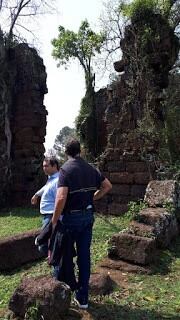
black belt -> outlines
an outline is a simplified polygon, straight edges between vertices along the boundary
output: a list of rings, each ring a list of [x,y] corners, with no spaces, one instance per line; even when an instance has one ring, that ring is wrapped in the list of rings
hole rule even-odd
[[[92,212],[93,207],[91,206],[92,207],[88,206],[88,208],[75,210],[70,210],[70,211],[63,213],[66,214],[70,214],[81,213],[85,213]]]

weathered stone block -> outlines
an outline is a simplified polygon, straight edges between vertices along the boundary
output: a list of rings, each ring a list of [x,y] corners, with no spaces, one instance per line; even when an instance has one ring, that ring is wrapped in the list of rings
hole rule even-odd
[[[106,257],[99,263],[99,267],[104,269],[109,270],[110,275],[112,274],[111,270],[115,271],[116,272],[118,270],[125,272],[144,274],[151,274],[152,272],[151,268],[147,266],[138,265],[133,263],[121,260],[116,260]],[[120,280],[121,283],[121,277],[119,280]],[[99,271],[99,268],[98,269]]]
[[[129,174],[128,172],[112,172],[114,173],[110,173],[110,179],[111,183],[129,184],[132,184],[133,182],[133,174]]]
[[[172,204],[175,209],[178,205],[178,186],[176,181],[172,180],[167,180],[161,181],[154,180],[150,181],[146,189],[146,193],[144,199],[150,207],[162,207],[165,203]]]
[[[109,204],[108,207],[108,213],[110,214],[119,216],[128,211],[128,206],[127,204],[123,204],[111,203],[113,204]]]
[[[113,290],[114,286],[114,282],[112,280],[109,275],[102,274],[96,273],[92,274],[91,273],[89,284],[89,289],[91,294],[94,295],[105,295],[110,294]]]
[[[149,183],[150,179],[149,173],[143,172],[136,172],[138,173],[134,173],[134,180],[135,184],[146,185]]]
[[[125,171],[125,165],[123,161],[110,161],[107,166],[107,171],[112,172],[121,172]]]
[[[53,278],[45,276],[40,277],[32,278],[24,278],[19,286],[15,291],[10,300],[9,304],[9,308],[13,313],[14,315],[19,317],[24,318],[30,307],[35,306],[37,310],[38,319],[51,320],[56,320],[61,319],[61,315],[64,315],[67,311],[70,305],[71,297],[71,292],[69,286],[62,282],[57,281]]]
[[[129,151],[125,150],[123,153],[123,160],[128,162],[128,161],[132,163],[133,162],[135,161],[138,162],[140,161],[140,154],[136,153],[138,152],[133,151]],[[126,166],[126,171],[131,172],[136,172],[134,171],[129,171]]]
[[[131,262],[144,265],[151,263],[154,260],[156,248],[155,240],[151,238],[142,237],[136,236],[126,233],[121,232],[121,233],[113,235],[109,242],[109,247],[108,254],[109,258],[114,259],[120,259]]]
[[[112,203],[121,204],[126,204],[130,202],[131,201],[135,201],[138,199],[136,198],[131,197],[133,196],[119,195],[113,194],[112,197]]]
[[[95,211],[99,213],[107,214],[108,212],[108,208],[106,199],[102,199],[100,200],[95,202]]]
[[[37,230],[35,231],[29,231],[25,233],[18,235],[13,236],[0,240],[0,270],[3,271],[9,271],[21,266],[23,264],[34,261],[44,256],[38,251],[38,250],[34,243],[35,237],[38,235],[39,231]]]
[[[122,151],[122,146],[120,145],[119,144],[119,148],[108,148],[106,151],[106,160],[110,161],[114,161],[112,160],[117,161],[115,160],[119,161],[121,156],[121,153],[123,152],[120,152],[120,148]]]
[[[134,161],[136,162],[127,162],[126,165],[126,171],[134,173],[141,172],[146,172],[148,171],[147,164],[144,162],[142,162],[138,161],[140,162]]]
[[[137,217],[138,221],[142,224],[145,224],[150,226],[153,227],[153,233],[155,238],[157,242],[157,246],[161,248],[166,248],[171,241],[171,240],[177,236],[179,232],[177,220],[175,214],[172,214],[168,212],[165,208],[148,208],[140,211]]]
[[[140,223],[136,221],[132,221],[129,225],[128,229],[128,233],[132,234],[136,236],[152,238],[155,237],[155,232],[154,234],[155,229],[154,226],[149,225],[142,223]]]
[[[116,184],[114,184],[111,191],[110,190],[110,194],[122,195],[126,195],[126,196],[130,195],[130,185],[124,184],[120,185]]]

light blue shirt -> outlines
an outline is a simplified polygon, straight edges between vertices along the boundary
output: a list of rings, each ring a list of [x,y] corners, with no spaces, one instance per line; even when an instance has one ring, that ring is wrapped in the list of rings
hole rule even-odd
[[[39,190],[36,193],[37,196],[41,197],[40,204],[40,213],[43,214],[53,214],[54,210],[56,194],[57,190],[57,186],[59,178],[59,172],[56,173],[50,176],[48,176],[48,179],[45,185]]]

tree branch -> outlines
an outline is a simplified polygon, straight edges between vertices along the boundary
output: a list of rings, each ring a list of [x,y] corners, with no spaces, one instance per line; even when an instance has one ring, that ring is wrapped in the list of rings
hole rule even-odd
[[[21,0],[17,8],[17,11],[12,18],[12,21],[9,32],[9,37],[8,35],[9,40],[12,38],[13,30],[15,24],[19,16],[21,11],[22,11],[24,7],[28,5],[29,2],[30,4],[31,0],[27,0],[25,3],[24,0]]]

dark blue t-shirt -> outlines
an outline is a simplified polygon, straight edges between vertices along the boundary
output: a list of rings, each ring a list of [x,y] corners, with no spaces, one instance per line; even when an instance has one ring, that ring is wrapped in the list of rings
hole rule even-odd
[[[89,164],[80,157],[77,157],[67,160],[60,170],[60,174],[59,178],[58,187],[68,187],[68,194],[67,199],[63,213],[67,213],[73,210],[81,210],[86,209],[89,205],[93,205],[93,198],[95,191],[100,188],[102,182],[105,178],[98,170]]]

